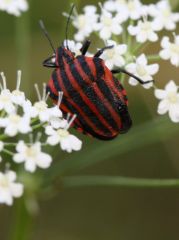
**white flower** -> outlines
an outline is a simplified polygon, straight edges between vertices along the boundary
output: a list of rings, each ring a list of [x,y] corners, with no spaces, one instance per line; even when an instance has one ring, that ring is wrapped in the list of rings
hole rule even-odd
[[[72,41],[74,40],[68,40],[66,41],[65,39],[64,44],[64,46],[67,47],[68,46],[71,52],[72,52],[76,55],[75,56],[81,55],[81,51],[80,50],[82,46],[82,44],[78,42]]]
[[[94,31],[96,23],[97,23],[98,18],[98,14],[96,14],[96,10],[97,10],[95,6],[89,5],[85,7],[84,8],[84,14],[79,14],[78,16],[77,11],[73,17],[72,15],[73,24],[78,31],[74,36],[75,40],[78,41],[82,41],[87,37]]]
[[[109,0],[104,2],[104,7],[103,5],[104,9],[107,9],[105,10],[113,12],[117,11],[121,11],[121,7],[122,9],[126,8],[126,4],[127,4],[126,0]]]
[[[127,45],[125,44],[119,44],[118,46],[116,42],[112,40],[108,40],[107,43],[107,45],[111,46],[115,46],[114,47],[105,51],[104,52],[101,56],[101,58],[105,60],[105,64],[107,65],[109,69],[113,69],[114,66],[121,67],[125,65],[125,60],[123,56],[126,53],[127,49]]]
[[[40,101],[36,102],[32,108],[33,108],[33,116],[37,117],[38,116],[41,122],[45,122],[49,120],[50,114],[50,113],[47,103],[44,101]]]
[[[21,72],[20,69],[17,73],[17,81],[16,88],[13,92],[12,90],[12,102],[15,104],[22,106],[25,101],[25,96],[24,92],[20,91],[19,88],[20,90],[21,78]]]
[[[61,118],[63,117],[63,114],[61,110],[60,109],[60,105],[62,100],[63,94],[62,92],[59,92],[58,102],[57,103],[54,107],[50,108],[49,109],[50,114],[49,118],[49,122],[52,127],[57,129],[58,128],[63,128],[63,126],[65,127],[68,123],[65,119]]]
[[[51,112],[51,111],[48,107],[47,103],[46,102],[49,94],[46,94],[46,84],[43,85],[43,94],[41,97],[39,89],[37,84],[35,84],[35,86],[37,93],[39,101],[34,103],[34,104],[31,108],[30,104],[31,106],[30,102],[26,102],[26,105],[24,107],[28,108],[29,106],[30,111],[30,115],[33,117],[39,117],[40,121],[43,122],[49,121],[50,116]]]
[[[173,30],[176,28],[176,24],[179,20],[179,13],[172,13],[171,6],[168,0],[161,0],[163,1],[159,1],[156,5],[152,4],[149,6],[149,11],[148,11],[151,16],[154,17],[154,24],[161,30],[165,28],[167,30]]]
[[[21,12],[27,11],[28,9],[28,4],[26,0],[0,0],[0,10],[6,11],[8,13],[16,16],[20,16]]]
[[[63,115],[60,109],[59,108],[58,104],[57,106],[52,107],[50,110],[51,113],[50,114],[49,120],[50,124],[54,127],[52,128],[58,128],[64,125],[62,122],[63,121],[62,118]]]
[[[109,11],[115,11],[121,16],[121,20],[122,19],[125,21],[129,18],[136,20],[140,18],[145,12],[144,13],[144,8],[140,1],[138,0],[118,0],[113,0],[115,1],[110,0],[110,1],[105,2],[104,7],[106,9]]]
[[[155,90],[155,94],[156,98],[160,99],[160,102],[158,106],[158,113],[163,115],[164,114],[168,112],[169,112],[169,116],[172,121],[175,122],[179,122],[179,97],[178,88],[173,80],[169,81],[164,90],[158,89]]]
[[[152,42],[156,42],[158,40],[158,36],[155,32],[155,31],[159,31],[158,26],[156,26],[153,22],[149,21],[145,18],[142,20],[144,21],[140,20],[138,21],[137,26],[132,26],[131,24],[128,28],[128,32],[133,36],[136,36],[136,41],[142,43],[146,42],[148,40]]]
[[[136,20],[138,19],[144,14],[144,10],[143,6],[139,0],[128,0],[127,4],[127,8],[129,16],[129,18],[134,19],[132,20]]]
[[[12,96],[11,92],[7,89],[3,89],[0,94],[0,110],[4,110],[8,113],[10,114],[14,112],[15,112],[15,107],[12,101]]]
[[[30,119],[26,115],[22,116],[19,115],[15,113],[14,113],[4,118],[1,118],[0,125],[0,126],[5,128],[5,134],[6,134],[11,137],[15,136],[17,133],[21,133],[24,134],[28,133],[32,130],[30,124]]]
[[[51,126],[47,126],[46,129],[46,134],[50,136],[47,138],[47,142],[48,144],[53,146],[54,145],[58,145],[56,144],[60,143],[61,149],[66,151],[70,153],[73,151],[71,150],[79,151],[81,149],[82,143],[78,138],[73,135],[72,135],[65,129],[61,129],[61,128],[57,130],[53,129]]]
[[[10,114],[11,113],[15,112],[15,107],[12,101],[12,95],[9,89],[7,89],[6,78],[3,72],[0,73],[3,83],[2,85],[0,84],[1,89],[0,98],[0,110],[4,110],[8,113]]]
[[[25,100],[22,105],[22,108],[25,116],[28,116],[30,118],[34,118],[38,115],[36,110],[34,110],[34,106],[33,108],[32,104],[30,100]]]
[[[161,45],[163,49],[161,50],[159,54],[161,58],[165,60],[169,60],[170,59],[171,64],[177,67],[179,66],[179,35],[175,35],[177,36],[174,36],[174,42],[170,42],[169,37],[167,36],[163,37],[162,42],[161,40]]]
[[[62,118],[63,114],[59,107],[60,107],[58,104],[53,107],[49,108],[50,116],[50,118],[55,118],[53,117],[58,118]]]
[[[146,56],[143,54],[136,59],[136,63],[131,63],[126,66],[126,68],[127,70],[143,80],[144,81],[148,81],[153,79],[153,77],[151,77],[157,73],[159,69],[159,65],[157,64],[152,64],[148,65],[148,62]],[[129,79],[129,83],[134,86],[138,84],[138,81],[131,77]],[[147,89],[151,87],[153,84],[153,82],[148,83],[143,85],[142,86]]]
[[[129,15],[127,8],[127,4],[125,0],[109,0],[111,1],[106,1],[104,4],[103,8],[108,11],[111,12],[116,12],[116,16],[117,16],[119,20],[120,18],[120,23],[122,23],[126,21],[128,19]]]
[[[117,16],[112,16],[112,14],[104,9],[102,9],[102,13],[100,17],[100,24],[99,22],[96,26],[96,28],[99,32],[99,36],[100,34],[101,39],[106,40],[111,38],[112,34],[119,35],[122,33],[122,28],[120,20],[122,20]]]
[[[6,79],[4,74],[5,73],[1,72],[1,76],[3,81],[3,85],[1,86],[0,103],[0,110],[4,110],[8,113],[10,114],[15,112],[16,108],[15,105],[19,105],[22,106],[24,101],[25,101],[25,96],[24,92],[23,92],[19,90],[20,86],[21,78],[21,71],[18,71],[17,74],[17,82],[16,89],[11,93],[9,89],[7,89],[6,83]]]
[[[65,128],[66,127],[68,123],[66,119],[60,118],[53,117],[55,118],[51,118],[49,122],[50,123],[50,127],[51,125],[54,129]]]
[[[40,141],[30,145],[30,146],[25,144],[24,141],[19,141],[19,142],[16,147],[16,149],[18,153],[14,154],[13,159],[16,163],[20,163],[25,162],[25,169],[30,172],[34,172],[38,166],[39,167],[45,169],[49,167],[51,164],[52,160],[51,156],[41,151],[41,145]]]
[[[8,205],[12,205],[13,203],[13,199],[14,197],[17,198],[22,196],[23,192],[23,185],[21,183],[17,183],[15,182],[16,178],[16,173],[12,171],[8,171],[4,173],[0,172],[0,203],[4,203]]]

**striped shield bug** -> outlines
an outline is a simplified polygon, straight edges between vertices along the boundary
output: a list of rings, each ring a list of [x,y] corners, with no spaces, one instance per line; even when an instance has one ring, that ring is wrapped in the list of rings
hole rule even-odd
[[[58,93],[63,91],[63,98],[60,107],[64,114],[68,113],[75,114],[77,116],[72,125],[79,131],[102,140],[109,140],[114,138],[119,134],[125,133],[130,129],[132,122],[128,109],[128,102],[125,90],[118,79],[114,75],[118,73],[124,73],[136,79],[139,83],[144,84],[151,82],[152,81],[143,81],[136,76],[121,68],[110,71],[103,60],[100,57],[103,52],[113,47],[114,46],[107,46],[97,51],[97,52],[93,57],[85,56],[90,45],[90,41],[86,40],[80,50],[82,54],[77,56],[69,49],[67,42],[67,35],[70,18],[73,10],[73,5],[67,22],[66,33],[66,46],[63,44],[55,50],[42,21],[40,21],[40,25],[44,33],[49,41],[54,53],[54,54],[43,62],[43,66],[55,68],[47,85],[47,90],[54,102],[58,102]]]

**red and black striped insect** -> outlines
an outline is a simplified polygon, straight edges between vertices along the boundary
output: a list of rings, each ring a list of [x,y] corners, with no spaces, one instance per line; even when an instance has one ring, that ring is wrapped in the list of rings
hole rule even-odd
[[[76,56],[70,50],[67,43],[65,48],[64,44],[55,50],[46,30],[42,22],[40,22],[41,27],[48,39],[54,51],[53,56],[45,60],[42,64],[46,67],[51,67],[55,68],[48,83],[47,90],[55,103],[58,99],[58,93],[62,91],[63,93],[63,97],[60,108],[65,114],[67,113],[76,114],[76,118],[73,123],[73,126],[79,131],[103,140],[109,140],[114,138],[119,134],[125,133],[130,129],[132,122],[128,109],[128,102],[125,90],[117,78],[115,78],[114,74],[122,72],[131,76],[142,84],[150,82],[144,82],[137,77],[123,69],[119,68],[115,70],[110,71],[101,58],[100,55],[106,50],[114,46],[107,46],[98,51],[92,58],[85,55],[90,45],[90,41],[86,40],[81,49],[81,55]]]

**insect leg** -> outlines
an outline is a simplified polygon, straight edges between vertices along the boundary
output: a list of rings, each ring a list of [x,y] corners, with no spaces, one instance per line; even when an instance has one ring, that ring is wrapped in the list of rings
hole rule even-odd
[[[107,46],[97,51],[97,53],[93,56],[96,57],[100,57],[103,53],[105,50],[110,49],[114,47],[112,44],[111,46]]]
[[[119,109],[118,109],[122,122],[122,128],[120,129],[120,133],[123,134],[127,132],[131,127],[132,125],[132,121],[129,114],[128,110],[125,104],[124,105],[122,101],[119,101]]]
[[[122,68],[120,68],[110,71],[114,74],[121,73],[121,72],[126,74],[132,77],[137,80],[140,84],[146,84],[152,82],[154,82],[154,80],[144,81],[138,77],[133,74]]]
[[[83,56],[84,55],[85,55],[88,50],[89,47],[91,43],[89,40],[86,40],[83,44],[80,50]]]

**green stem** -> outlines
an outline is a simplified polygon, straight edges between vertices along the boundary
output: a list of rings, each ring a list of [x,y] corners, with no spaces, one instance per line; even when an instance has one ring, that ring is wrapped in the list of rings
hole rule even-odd
[[[143,45],[140,43],[136,43],[136,44],[132,52],[132,55],[135,55],[141,47]]]
[[[29,93],[31,88],[30,77],[30,73],[29,69],[30,63],[30,46],[31,42],[30,33],[30,11],[25,12],[27,13],[22,14],[22,16],[18,18],[15,18],[15,40],[17,55],[17,59],[16,64],[18,69],[22,70],[23,77],[24,81],[22,81],[21,87],[25,92]]]
[[[126,27],[127,26],[123,26],[122,37],[122,42],[125,43],[127,42],[126,29],[125,31]],[[117,40],[117,42],[118,42],[118,41]]]
[[[147,58],[149,61],[157,61],[161,60],[160,56],[158,55],[154,55],[156,54],[152,55],[148,55]]]
[[[0,135],[0,140],[4,140],[4,139],[8,138],[8,136],[4,134]]]
[[[33,130],[40,128],[46,125],[44,123],[40,123],[38,124],[37,124],[33,126],[32,127]]]
[[[131,50],[132,37],[131,34],[128,34],[127,44],[128,48],[129,53]],[[133,26],[134,22],[131,18],[129,25]]]
[[[25,198],[21,197],[23,198],[19,199],[18,200],[14,206],[14,211],[13,215],[14,219],[13,218],[13,223],[11,224],[12,228],[10,232],[10,235],[9,240],[26,240],[30,239],[30,235],[32,224],[32,217],[33,217],[27,209],[25,201]]]
[[[64,187],[84,187],[88,186],[105,187],[127,187],[132,188],[130,187],[139,188],[147,187],[150,188],[169,188],[167,187],[174,188],[179,188],[179,179],[152,179],[134,178],[130,177],[112,176],[75,176],[73,177],[63,177],[62,179],[62,183]]]
[[[2,151],[7,154],[11,156],[14,156],[14,153],[6,149],[3,149]]]
[[[59,161],[47,171],[47,176],[45,177],[44,186],[49,184],[60,176],[64,175],[68,173],[71,173],[98,163],[107,159],[110,159],[115,156],[120,156],[125,153],[131,151],[135,151],[136,149],[140,149],[145,146],[158,142],[166,140],[178,134],[179,132],[178,125],[171,123],[166,117],[161,117],[155,120],[150,121],[139,126],[135,126],[131,131],[131,133],[126,135],[121,138],[117,138],[117,139],[107,143],[99,143],[97,148],[92,144],[90,147],[82,149],[81,151],[72,156],[68,156],[68,159],[65,159],[65,161]]]

